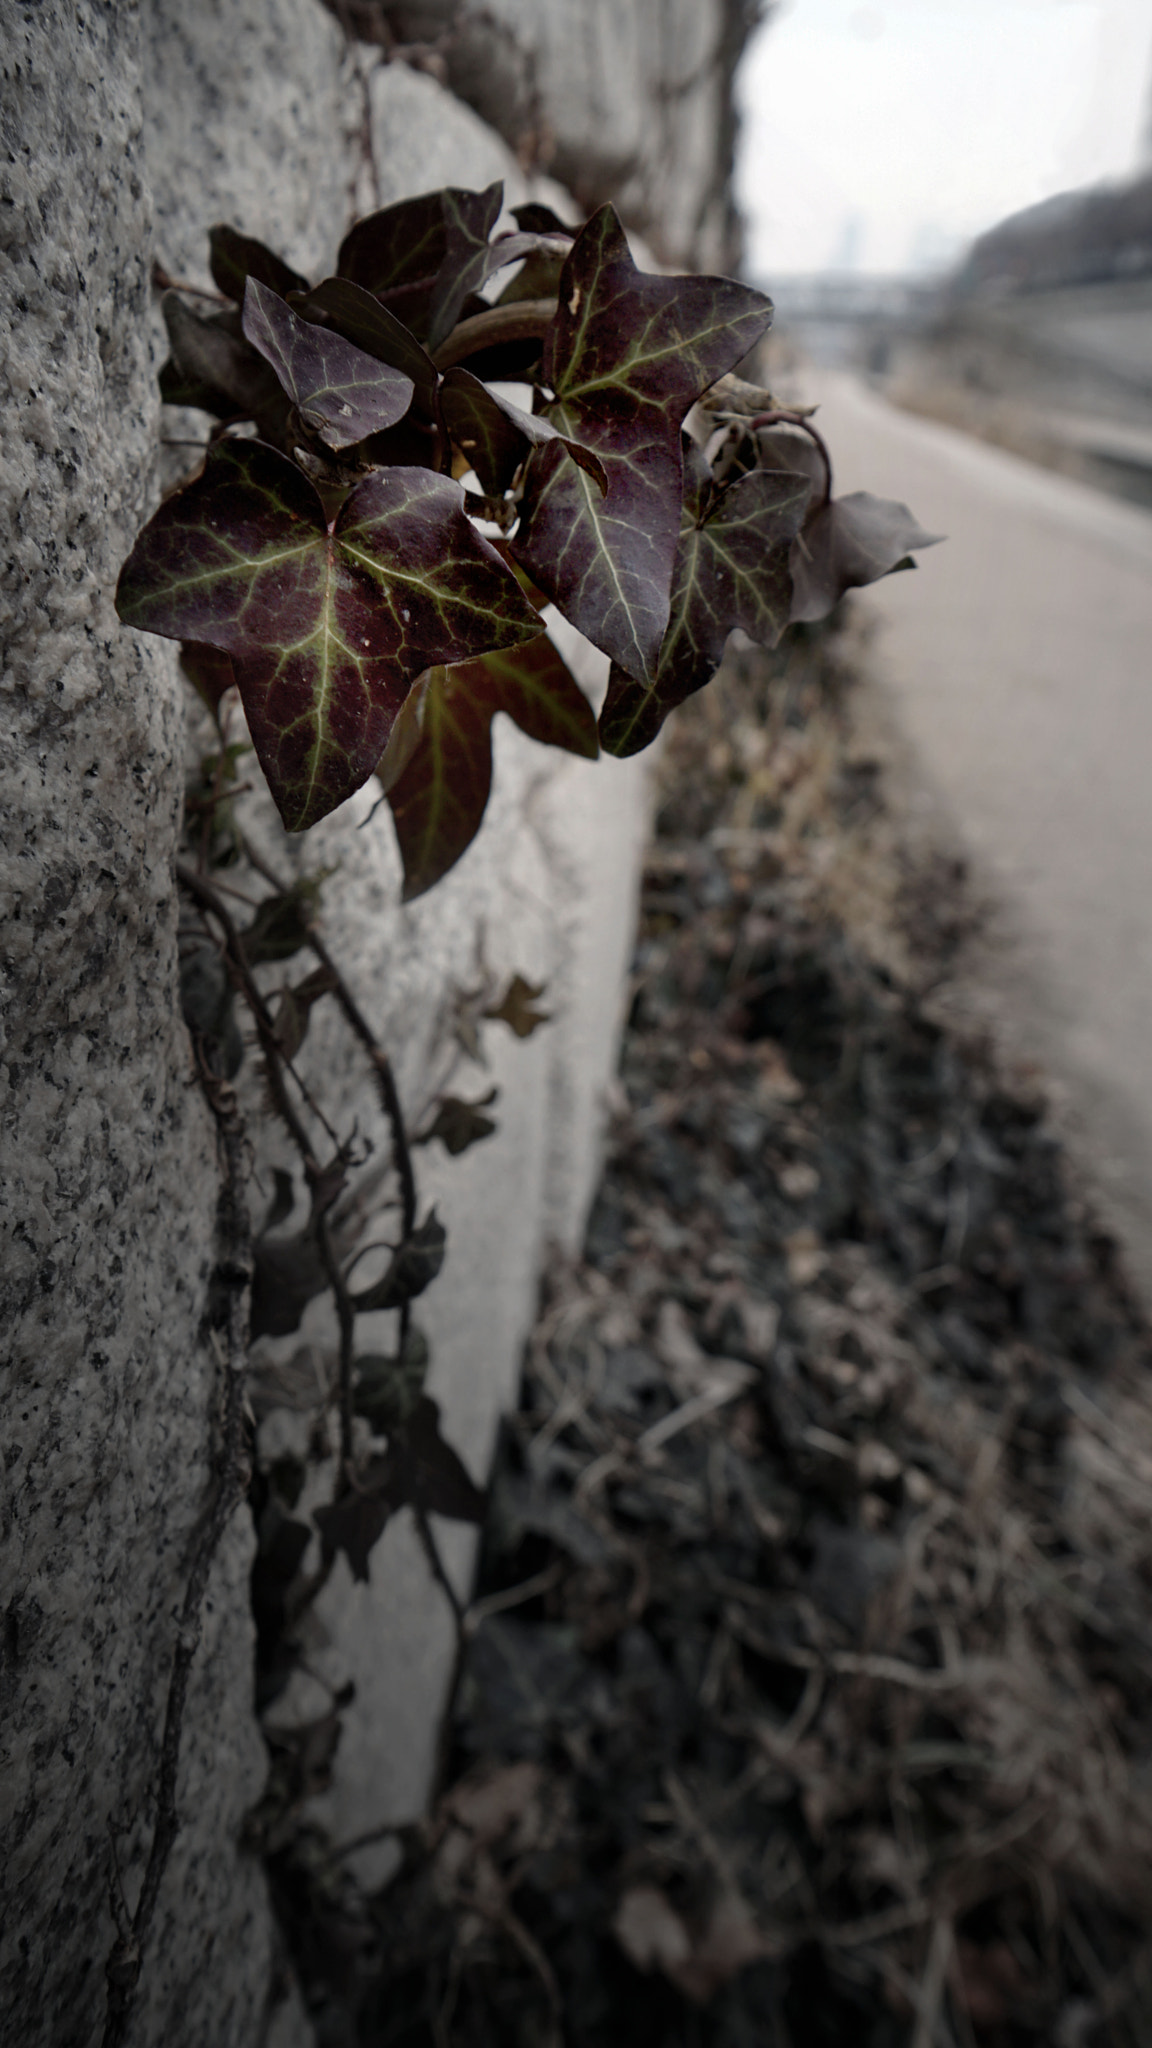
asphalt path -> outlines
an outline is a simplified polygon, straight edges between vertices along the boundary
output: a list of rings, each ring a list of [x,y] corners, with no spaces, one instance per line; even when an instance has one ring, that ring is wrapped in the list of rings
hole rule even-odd
[[[820,418],[836,459],[836,493],[863,488],[908,502],[924,526],[947,535],[947,544],[924,554],[917,574],[892,577],[857,598],[858,609],[874,622],[869,666],[922,795],[970,854],[978,881],[999,908],[991,972],[1052,1073],[1060,1080],[1112,1219],[1125,1237],[1134,1274],[1152,1297],[1152,516],[954,431],[901,413],[860,383],[822,377]]]

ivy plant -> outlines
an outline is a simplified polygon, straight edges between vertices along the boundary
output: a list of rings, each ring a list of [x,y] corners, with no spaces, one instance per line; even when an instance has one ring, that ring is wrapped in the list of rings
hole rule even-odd
[[[826,447],[808,420],[733,376],[769,328],[773,306],[764,294],[724,277],[653,275],[637,268],[614,208],[603,205],[576,233],[538,203],[515,209],[516,230],[498,231],[504,194],[498,183],[479,193],[449,188],[392,205],[355,224],[340,248],[334,275],[313,286],[261,243],[222,225],[209,236],[217,309],[193,311],[179,288],[162,302],[172,352],[160,375],[166,400],[203,409],[217,421],[199,473],[163,503],[140,535],[120,575],[116,604],[124,623],[182,642],[185,668],[213,706],[235,685],[275,802],[289,831],[305,830],[377,775],[394,813],[409,898],[429,888],[476,836],[490,791],[492,718],[503,711],[533,738],[583,756],[632,754],[651,742],[670,710],[715,675],[732,628],[771,648],[791,621],[822,618],[846,589],[910,565],[911,551],[930,542],[904,507],[857,494],[834,500]],[[609,685],[598,720],[544,627],[550,604],[610,659]]]

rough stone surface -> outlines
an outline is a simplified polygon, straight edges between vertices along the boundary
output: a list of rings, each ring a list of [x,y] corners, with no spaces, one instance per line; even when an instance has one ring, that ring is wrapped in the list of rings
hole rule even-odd
[[[153,251],[171,272],[203,283],[207,227],[221,218],[268,239],[300,268],[322,271],[354,213],[434,184],[506,178],[509,198],[566,196],[521,171],[504,141],[430,76],[353,58],[320,0],[149,0],[147,5],[0,1],[6,162],[0,228],[2,322],[5,696],[3,1041],[6,1093],[2,1274],[4,1390],[2,1773],[6,1858],[0,1869],[0,2037],[52,2048],[86,2048],[100,2038],[109,1947],[107,1822],[123,1827],[118,1860],[130,1903],[140,1880],[176,1613],[210,1483],[216,1373],[205,1333],[217,1174],[213,1127],[192,1079],[176,993],[176,907],[170,864],[178,827],[184,712],[172,649],[120,630],[111,605],[118,566],[157,495],[155,365],[162,340],[147,282]],[[643,772],[631,764],[586,764],[533,747],[498,720],[494,795],[481,839],[434,895],[404,910],[390,825],[366,793],[300,844],[253,816],[280,864],[341,865],[326,930],[395,1061],[412,1121],[444,1081],[456,991],[518,970],[546,984],[553,1023],[524,1045],[486,1026],[487,1069],[456,1073],[462,1093],[499,1083],[500,1134],[457,1163],[419,1155],[423,1200],[439,1202],[452,1231],[449,1264],[425,1311],[446,1432],[480,1477],[509,1394],[547,1245],[577,1236],[592,1188],[644,826]],[[217,1565],[186,1720],[179,1797],[183,1824],[145,1958],[131,2047],[245,2048],[259,2040],[273,1941],[262,1877],[236,1840],[265,1768],[251,1709],[250,1527],[239,1514]],[[383,1544],[369,1589],[334,1581],[321,1616],[329,1656],[361,1685],[326,1814],[341,1833],[420,1810],[453,1653],[443,1605],[431,1600],[423,1560],[402,1517]],[[385,1147],[354,1047],[321,1011],[308,1052],[331,1112]],[[463,1585],[472,1555],[469,1531],[443,1531],[451,1567]],[[604,664],[564,645],[593,690]],[[275,1139],[258,1144],[259,1174],[281,1159]],[[276,2040],[300,2038],[298,2017],[283,2011]],[[366,94],[375,148],[363,146]]]
[[[190,1080],[175,994],[175,901],[169,862],[179,807],[182,710],[170,651],[121,633],[111,605],[117,567],[148,504],[157,418],[146,328],[151,218],[145,176],[135,8],[47,0],[39,8],[0,5],[5,159],[0,227],[4,567],[3,1012],[4,1124],[1,1348],[4,1358],[3,1671],[0,2037],[35,2048],[83,2048],[99,2036],[110,1945],[108,1824],[117,1825],[124,1887],[133,1899],[152,1824],[151,1800],[176,1610],[209,1485],[214,1368],[200,1330],[213,1251],[215,1164],[207,1114]],[[248,2044],[266,1976],[269,1930],[261,1874],[234,1853],[239,1816],[260,1784],[261,1753],[246,1711],[250,1642],[242,1591],[250,1539],[238,1518],[214,1576],[203,1651],[194,1676],[179,1798],[187,1819],[149,1944],[136,2041],[177,2038]],[[248,1953],[251,1975],[220,1961],[225,1945]]]
[[[359,31],[389,47],[414,45],[442,66],[452,89],[501,134],[524,163],[547,168],[589,209],[611,198],[668,262],[728,268],[736,261],[737,230],[729,189],[734,128],[730,87],[735,64],[759,10],[752,0],[524,0],[339,0]]]

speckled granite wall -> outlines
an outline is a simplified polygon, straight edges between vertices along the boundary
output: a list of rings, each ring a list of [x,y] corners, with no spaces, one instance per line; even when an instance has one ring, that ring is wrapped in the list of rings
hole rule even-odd
[[[182,707],[169,651],[121,633],[111,604],[117,568],[150,499],[157,417],[148,335],[151,206],[146,179],[136,8],[125,4],[1,3],[3,159],[0,207],[2,716],[3,1118],[0,1309],[5,1486],[0,1587],[4,1618],[0,1792],[0,2039],[34,2048],[84,2048],[99,2037],[112,1925],[108,1910],[109,1822],[118,1826],[124,1883],[134,1893],[152,1819],[150,1803],[173,1630],[190,1540],[208,1495],[213,1369],[201,1328],[213,1251],[214,1143],[190,1070],[175,994],[175,902],[170,866],[181,788]],[[238,1820],[262,1779],[261,1749],[247,1712],[250,1646],[243,1591],[249,1539],[239,1517],[216,1570],[190,1705],[180,1796],[187,1819],[154,1930],[135,2040],[251,2044],[265,1987],[270,1934],[260,1872],[234,1854]]]
[[[115,1934],[108,1904],[108,1822],[117,1825],[123,1886],[134,1900],[153,1818],[150,1804],[176,1614],[210,1481],[215,1373],[205,1335],[217,1176],[214,1132],[192,1079],[175,986],[176,907],[170,865],[178,823],[184,716],[172,649],[120,630],[111,605],[118,565],[158,492],[155,366],[161,339],[147,279],[153,252],[174,272],[203,278],[206,227],[221,217],[268,238],[304,269],[320,267],[354,213],[369,207],[360,82],[321,0],[0,0],[4,159],[0,169],[0,431],[3,640],[0,1058],[4,1104],[0,1205],[0,1425],[4,1457],[0,1569],[0,2040],[31,2048],[94,2048],[103,2031],[104,1965]],[[591,1188],[644,827],[643,774],[634,764],[586,764],[533,748],[511,729],[497,731],[494,799],[482,838],[441,890],[405,911],[387,818],[358,831],[369,803],[355,802],[288,858],[343,864],[331,939],[395,1055],[408,1104],[423,1102],[454,995],[478,961],[547,979],[554,1023],[529,1044],[496,1051],[502,1130],[477,1156],[439,1169],[422,1154],[424,1192],[448,1213],[453,1250],[426,1314],[447,1430],[479,1474],[515,1370],[547,1239],[577,1233]],[[236,1846],[241,1821],[263,1782],[264,1755],[252,1717],[248,1523],[239,1513],[217,1564],[189,1701],[178,1802],[183,1822],[145,1959],[131,2048],[249,2048],[260,2041],[274,1942],[260,1871]],[[452,1644],[402,1517],[368,1589],[333,1580],[325,1615],[334,1667],[354,1672],[362,1706],[347,1728],[326,1818],[408,1818],[425,1795]],[[506,175],[512,201],[529,190],[508,145],[432,78],[398,64],[374,70],[368,87],[382,197]],[[318,1021],[311,1050],[335,1110],[374,1124],[337,1024]],[[573,655],[593,689],[604,665]],[[282,2014],[278,2043],[304,2038]]]

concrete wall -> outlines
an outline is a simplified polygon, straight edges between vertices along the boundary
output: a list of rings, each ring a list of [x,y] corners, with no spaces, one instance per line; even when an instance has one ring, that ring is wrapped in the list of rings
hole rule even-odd
[[[178,836],[185,712],[172,649],[119,628],[111,606],[117,568],[157,496],[159,331],[148,287],[152,258],[193,281],[204,275],[205,229],[220,218],[270,239],[300,268],[318,269],[355,213],[374,203],[363,127],[366,90],[383,201],[449,181],[477,185],[504,174],[512,201],[533,190],[504,139],[426,72],[352,56],[320,0],[0,0],[5,159],[0,209],[4,664],[3,1000],[3,1491],[0,2037],[34,2048],[86,2048],[102,2036],[111,1822],[128,1902],[140,1885],[175,1624],[195,1533],[210,1497],[217,1390],[208,1323],[218,1177],[213,1128],[194,1084],[178,1005],[172,856]],[[594,1177],[603,1089],[609,1076],[644,818],[643,773],[611,762],[592,767],[532,748],[511,730],[498,732],[496,790],[482,838],[446,884],[409,910],[398,906],[398,862],[384,815],[365,827],[367,796],[291,848],[257,802],[250,822],[279,862],[340,863],[339,902],[325,930],[396,1061],[413,1114],[436,1082],[456,989],[474,984],[478,963],[547,981],[553,1024],[522,1046],[488,1028],[501,1132],[455,1165],[420,1156],[424,1200],[438,1199],[451,1229],[450,1261],[426,1308],[447,1432],[481,1475],[500,1406],[510,1395],[546,1243],[577,1238]],[[178,1799],[183,1824],[145,1957],[131,2041],[246,2048],[261,2036],[275,1937],[259,1868],[236,1848],[240,1821],[261,1788],[265,1760],[251,1708],[250,1519],[239,1511],[217,1560],[186,1721]],[[449,1654],[447,1622],[402,1517],[386,1535],[368,1589],[335,1578],[325,1599],[323,1656],[360,1687],[324,1815],[339,1832],[411,1816],[424,1798]],[[382,1140],[350,1049],[330,1019],[309,1050],[332,1113]],[[562,109],[570,138],[603,112],[568,83]],[[601,10],[574,0],[540,17],[601,33]],[[300,1419],[288,1408],[262,1424],[262,1453]],[[639,1],[613,10],[620,34],[649,17]],[[448,1532],[454,1570],[467,1574],[469,1544]],[[278,1152],[262,1144],[253,1199]],[[584,652],[582,674],[594,690],[602,665]],[[303,1335],[326,1341],[321,1310]]]

